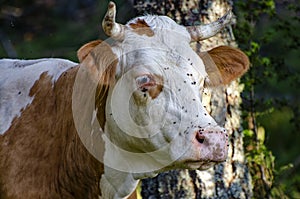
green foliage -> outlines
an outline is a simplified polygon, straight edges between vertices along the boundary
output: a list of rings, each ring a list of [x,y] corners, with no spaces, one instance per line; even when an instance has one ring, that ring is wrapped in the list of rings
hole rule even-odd
[[[274,178],[274,173],[273,175],[274,167],[274,162],[275,158],[270,150],[264,145],[265,137],[265,131],[263,127],[258,127],[257,133],[249,129],[243,131],[245,138],[245,142],[246,150],[245,154],[252,178],[253,185],[254,189],[254,198],[269,198],[271,194],[271,191]]]
[[[296,172],[299,164],[292,167],[291,163],[299,154],[298,144],[295,140],[299,137],[300,117],[299,88],[300,79],[299,54],[300,40],[299,32],[300,26],[299,5],[292,1],[254,0],[245,1],[239,0],[236,2],[237,26],[234,30],[236,37],[241,49],[244,50],[249,57],[251,64],[251,68],[242,80],[245,85],[245,89],[242,95],[243,99],[242,109],[243,109],[245,145],[247,161],[253,178],[254,198],[295,198],[300,196],[300,190],[296,182],[299,182],[300,174]],[[266,132],[262,126],[267,127]]]

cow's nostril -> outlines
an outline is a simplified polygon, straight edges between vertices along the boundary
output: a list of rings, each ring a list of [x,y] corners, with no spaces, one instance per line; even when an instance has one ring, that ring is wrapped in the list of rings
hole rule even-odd
[[[204,137],[201,133],[197,133],[196,136],[197,141],[202,144],[203,144],[205,140],[205,135]]]

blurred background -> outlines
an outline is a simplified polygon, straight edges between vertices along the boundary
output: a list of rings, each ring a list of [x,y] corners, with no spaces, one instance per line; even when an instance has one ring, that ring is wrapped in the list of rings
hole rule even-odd
[[[98,0],[87,0],[83,1],[77,0],[72,1],[64,0],[1,0],[0,21],[1,26],[0,33],[1,44],[0,53],[1,57],[17,57],[23,59],[45,57],[58,57],[67,58],[77,62],[76,52],[80,46],[91,40],[95,40],[100,38],[105,39],[106,37],[102,30],[101,23],[107,7],[108,1]],[[134,16],[133,8],[131,4],[121,0],[118,4],[118,13],[117,20],[124,23]]]
[[[234,0],[234,11],[237,16],[237,23],[234,30],[239,47],[247,53],[252,63],[251,70],[242,80],[245,88],[242,94],[243,100],[242,108],[243,112],[244,129],[250,129],[244,131],[246,152],[253,150],[251,139],[253,135],[249,123],[256,125],[264,145],[269,156],[271,166],[274,171],[274,185],[279,187],[278,191],[291,198],[300,198],[300,87],[300,0],[291,0],[287,1],[281,0],[272,1],[268,0],[259,1],[252,0],[248,1]],[[69,59],[77,62],[76,51],[84,44],[92,40],[107,38],[101,29],[101,22],[106,10],[108,1],[100,0],[71,0],[0,0],[0,58],[9,58],[30,59],[46,57],[56,57]],[[117,22],[124,23],[135,16],[133,1],[117,0]]]

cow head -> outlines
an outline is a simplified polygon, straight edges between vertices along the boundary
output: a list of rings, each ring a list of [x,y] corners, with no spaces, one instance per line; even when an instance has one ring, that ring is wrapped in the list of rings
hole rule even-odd
[[[225,129],[217,124],[207,111],[201,102],[204,88],[227,84],[245,73],[249,65],[248,59],[244,53],[237,49],[225,46],[217,47],[207,52],[195,53],[190,46],[191,41],[198,41],[212,36],[228,23],[231,17],[230,13],[221,18],[217,21],[203,26],[186,27],[178,25],[171,19],[165,16],[145,16],[136,18],[123,25],[115,23],[115,4],[110,3],[107,13],[102,24],[105,31],[111,38],[107,42],[97,41],[90,42],[79,49],[78,54],[82,70],[88,73],[95,91],[91,91],[94,100],[89,123],[93,123],[96,117],[103,134],[99,137],[105,142],[104,163],[113,169],[136,173],[144,173],[175,168],[206,169],[215,164],[226,160],[228,147],[228,136]],[[97,142],[90,140],[89,145],[95,146]],[[93,129],[87,134],[96,134]],[[88,141],[89,135],[83,138]],[[85,86],[89,88],[89,83]]]

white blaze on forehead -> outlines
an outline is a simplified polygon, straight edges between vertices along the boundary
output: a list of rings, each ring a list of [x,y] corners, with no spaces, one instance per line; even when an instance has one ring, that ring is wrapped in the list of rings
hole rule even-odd
[[[4,59],[0,60],[0,134],[4,134],[10,126],[12,121],[15,117],[19,117],[22,109],[26,108],[26,106],[32,102],[33,98],[29,96],[30,90],[36,81],[39,80],[41,73],[47,72],[47,76],[52,76],[52,83],[54,83],[60,76],[63,72],[77,64],[73,62],[67,60],[59,59],[51,59],[47,59],[27,60],[22,60]]]

